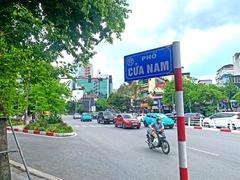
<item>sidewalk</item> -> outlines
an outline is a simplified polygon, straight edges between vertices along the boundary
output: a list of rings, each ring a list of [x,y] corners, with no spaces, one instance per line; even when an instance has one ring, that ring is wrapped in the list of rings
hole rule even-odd
[[[12,166],[11,167],[11,176],[12,180],[28,180],[28,178],[26,172],[24,172],[24,171]],[[32,180],[46,180],[45,178],[41,178],[33,175],[31,174],[30,176]]]
[[[11,176],[13,180],[28,180],[28,177],[24,167],[23,164],[10,160],[11,168]],[[40,171],[32,168],[30,167],[28,167],[28,168],[30,175],[31,180],[63,180],[59,178],[46,173]]]

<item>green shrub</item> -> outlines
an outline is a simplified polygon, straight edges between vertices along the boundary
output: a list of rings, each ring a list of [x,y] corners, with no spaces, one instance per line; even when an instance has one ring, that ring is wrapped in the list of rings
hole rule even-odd
[[[47,124],[46,126],[46,121],[43,120],[37,121],[33,123],[29,124],[24,128],[31,130],[48,131],[58,133],[69,133],[73,132],[73,131],[72,127],[68,125],[65,123],[51,124]]]
[[[38,122],[34,122],[34,123],[29,124],[24,127],[25,129],[34,130],[39,130],[40,126]]]
[[[56,114],[57,115],[51,115],[50,117],[46,118],[49,125],[50,124],[55,124],[63,122],[62,121],[61,116],[60,116]]]
[[[11,122],[12,126],[21,125],[23,125],[24,124],[22,120],[18,120],[12,119]],[[8,120],[8,125],[10,125],[9,121]]]
[[[38,123],[40,127],[47,128],[48,124],[47,120],[43,119],[41,119],[35,122]]]
[[[56,124],[49,124],[46,130],[47,131],[49,131],[57,133],[69,133],[73,132],[73,130],[71,126],[69,126],[65,123],[60,123]]]

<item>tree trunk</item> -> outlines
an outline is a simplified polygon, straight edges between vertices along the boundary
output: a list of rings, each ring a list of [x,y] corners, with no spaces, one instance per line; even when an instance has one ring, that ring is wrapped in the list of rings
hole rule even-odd
[[[24,125],[27,125],[28,109],[29,98],[30,88],[30,83],[31,77],[31,73],[29,70],[29,77],[27,81],[26,94],[25,101],[26,99],[27,104],[26,108],[24,112]]]
[[[3,180],[11,180],[11,176],[9,160],[8,153],[0,153],[0,179]],[[6,118],[0,117],[0,152],[6,151],[8,150],[7,137],[7,128],[6,130],[7,123]]]

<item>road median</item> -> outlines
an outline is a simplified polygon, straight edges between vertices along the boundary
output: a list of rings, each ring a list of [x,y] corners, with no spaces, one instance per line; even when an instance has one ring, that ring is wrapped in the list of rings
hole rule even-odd
[[[75,136],[76,134],[75,132],[67,133],[58,133],[47,131],[32,130],[26,129],[19,127],[18,128],[14,128],[12,129],[16,132],[20,132],[25,134],[29,134],[40,135],[51,137],[62,137]],[[7,130],[11,131],[11,128],[9,127],[7,127]]]

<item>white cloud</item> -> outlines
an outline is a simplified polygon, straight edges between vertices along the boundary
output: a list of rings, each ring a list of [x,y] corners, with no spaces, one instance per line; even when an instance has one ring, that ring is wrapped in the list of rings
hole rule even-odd
[[[219,27],[213,28],[209,30],[189,29],[186,30],[184,35],[181,39],[181,57],[183,66],[187,67],[193,64],[199,63],[203,63],[209,59],[203,58],[203,57],[212,52],[215,50],[226,41],[234,37],[239,37],[240,33],[240,25],[225,25]]]
[[[132,43],[137,44],[141,43],[142,44],[149,44],[154,40],[152,36],[155,31],[155,29],[165,21],[166,21],[170,11],[171,10],[172,0],[143,0],[139,1],[134,1],[130,4],[130,8],[133,12],[129,14],[129,18],[126,22],[126,27],[125,31],[122,36],[123,40]],[[142,35],[145,34],[145,36]]]
[[[186,6],[185,11],[191,14],[196,14],[202,11],[210,9],[214,4],[214,1],[212,0],[189,0],[188,4]]]
[[[194,65],[203,64],[208,61],[216,61],[216,59],[209,59],[210,55],[218,58],[218,48],[226,43],[231,44],[229,42],[235,39],[235,45],[240,33],[240,23],[236,22],[235,24],[223,21],[220,20],[228,18],[228,16],[235,17],[236,15],[228,13],[234,4],[230,1],[221,5],[226,5],[224,16],[223,18],[221,14],[216,13],[218,9],[217,5],[219,5],[217,1],[205,0],[188,0],[179,2],[175,0],[130,0],[130,8],[133,12],[129,14],[129,18],[126,22],[126,29],[122,36],[122,42],[117,41],[112,45],[101,44],[96,51],[98,52],[90,62],[93,64],[94,74],[96,77],[97,69],[101,70],[102,74],[109,74],[113,75],[114,88],[116,88],[123,83],[123,56],[132,53],[170,44],[174,41],[179,40],[181,43],[181,55],[182,63],[186,70],[192,73],[190,68]],[[215,76],[207,72],[208,75],[200,77],[204,79],[210,77],[215,80]],[[202,21],[202,15],[206,15],[204,20]],[[235,47],[226,47],[226,49],[232,49]],[[193,73],[197,75],[199,73],[195,72]],[[69,60],[69,57],[64,58]],[[207,14],[212,12],[214,14]],[[210,19],[208,20],[208,15]]]
[[[112,58],[110,59],[107,54],[103,52],[99,52],[99,53],[95,55],[91,62],[93,65],[94,76],[97,77],[97,71],[100,70],[101,74],[106,75],[112,75],[113,77],[113,84],[114,88],[118,88],[124,81],[123,71],[124,73],[123,66],[123,59],[117,59],[113,60]]]

